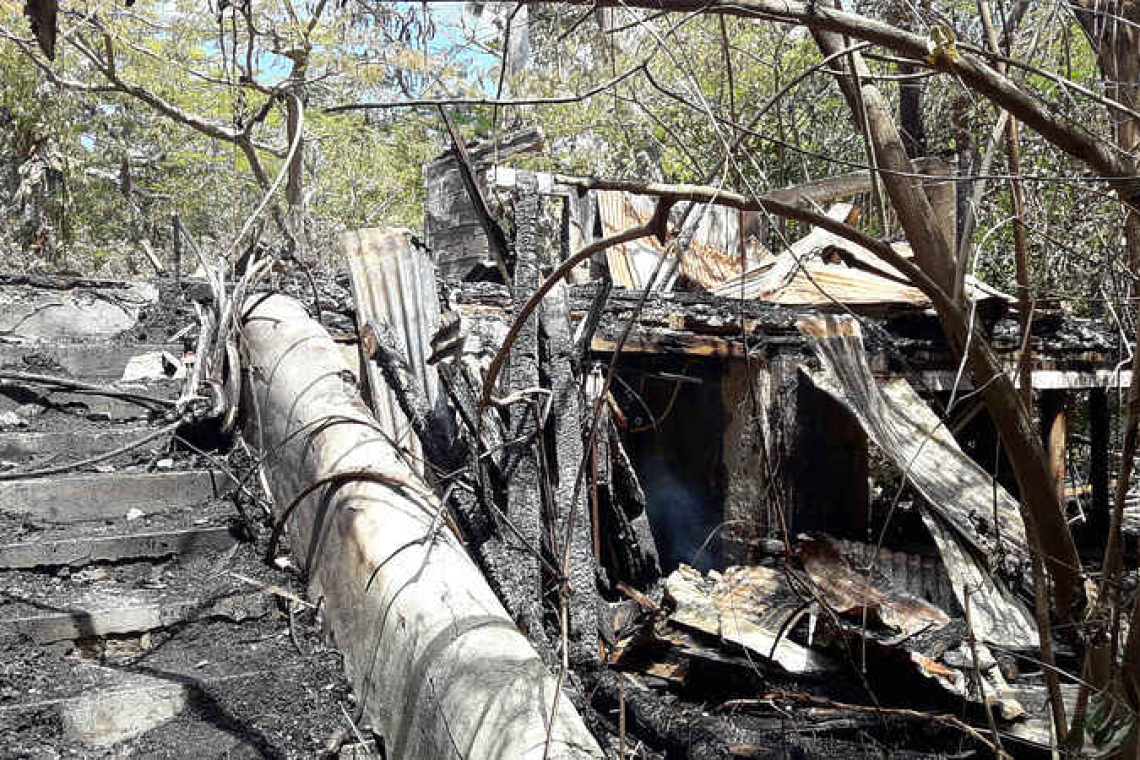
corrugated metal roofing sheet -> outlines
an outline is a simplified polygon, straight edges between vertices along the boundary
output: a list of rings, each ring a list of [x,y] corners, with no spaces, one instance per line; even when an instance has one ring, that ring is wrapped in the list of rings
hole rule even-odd
[[[727,297],[758,299],[785,305],[816,306],[837,302],[850,305],[894,305],[927,307],[931,302],[920,290],[909,283],[903,274],[870,251],[826,230],[815,228],[784,252],[766,257],[749,271],[728,281],[714,290],[715,294]],[[966,283],[967,295],[973,299],[998,298],[1013,300],[1009,296],[969,276]],[[896,243],[891,246],[902,258],[913,259],[913,252],[906,243]],[[839,205],[828,212],[831,217],[843,218],[851,207]]]
[[[671,289],[677,277],[684,278],[708,290],[713,289],[740,273],[745,266],[751,264],[740,250],[740,212],[730,208],[712,206],[696,211],[700,214],[690,247],[683,256],[674,278],[656,286],[654,290]],[[662,245],[654,238],[642,239],[611,248],[606,252],[610,271],[616,285],[631,289],[643,289],[664,250]],[[655,205],[653,198],[617,191],[597,191],[597,199],[603,234],[607,236],[646,223],[651,219]]]
[[[745,254],[740,243],[740,213],[734,209],[714,206],[701,209],[696,231],[673,279],[656,285],[654,290],[671,290],[678,276],[720,296],[762,300],[788,306],[816,306],[840,303],[847,305],[929,307],[931,301],[902,274],[870,251],[822,228],[815,228],[783,252],[774,255],[757,247]],[[611,275],[616,285],[630,289],[642,289],[663,253],[663,246],[651,236],[610,248],[606,253]],[[618,191],[600,191],[596,194],[603,235],[608,236],[650,221],[656,204],[652,198]],[[972,278],[967,279],[967,294],[972,298],[1012,298]],[[859,211],[850,204],[835,204],[827,215],[842,221],[854,222]],[[913,252],[905,242],[891,245],[902,257],[913,258]]]
[[[357,314],[358,330],[372,317],[384,320],[393,328],[410,366],[420,381],[429,402],[434,403],[438,393],[438,382],[434,368],[428,365],[429,339],[438,327],[440,312],[436,286],[435,266],[426,252],[413,246],[407,236],[396,230],[364,229],[344,232],[340,237],[340,246],[348,262]],[[374,362],[368,361],[365,368],[374,412],[383,430],[414,453],[419,455],[419,444],[414,435],[409,435],[410,425]]]

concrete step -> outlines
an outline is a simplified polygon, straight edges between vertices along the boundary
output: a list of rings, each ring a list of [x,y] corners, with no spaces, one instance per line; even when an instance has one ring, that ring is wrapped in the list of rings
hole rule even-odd
[[[154,415],[157,406],[146,401],[75,391],[53,390],[37,386],[19,386],[0,387],[0,411],[12,411],[26,416],[29,408],[41,413],[48,410],[59,409],[93,419],[120,421],[146,419]],[[117,384],[116,389],[158,399],[175,400],[181,389],[181,381],[167,380],[159,380],[143,383]],[[26,421],[34,425],[35,416],[29,416]]]
[[[231,547],[237,540],[228,526],[211,526],[120,535],[58,539],[0,544],[0,569],[27,569],[58,566],[79,567],[98,562],[128,559],[158,559],[170,556],[222,550]]]
[[[11,344],[0,343],[0,367],[21,371],[52,375],[58,373],[51,366],[57,365],[73,378],[94,382],[109,383],[120,379],[130,359],[138,355],[158,351],[165,351],[179,357],[183,354],[182,344],[140,344],[102,343],[41,344],[37,343]]]
[[[217,619],[240,622],[273,613],[277,603],[274,597],[264,592],[232,592],[205,599],[166,598],[161,591],[140,589],[126,590],[107,588],[77,604],[73,609],[50,611],[30,615],[19,612],[13,617],[0,617],[0,636],[22,635],[39,645],[116,635],[139,634],[190,622]],[[40,601],[36,606],[47,607]]]
[[[0,482],[0,514],[28,520],[58,523],[75,523],[94,520],[121,519],[133,508],[149,515],[174,508],[196,505],[229,494],[232,489],[232,481],[222,473],[200,470],[188,471],[145,473],[119,472],[22,479]]]
[[[10,432],[0,434],[0,459],[20,463],[33,462],[44,458],[61,455],[56,461],[61,463],[94,456],[123,446],[148,434],[154,429],[145,426],[136,425],[132,426],[119,426],[102,430],[38,432]],[[167,439],[160,439],[155,441],[151,448]]]

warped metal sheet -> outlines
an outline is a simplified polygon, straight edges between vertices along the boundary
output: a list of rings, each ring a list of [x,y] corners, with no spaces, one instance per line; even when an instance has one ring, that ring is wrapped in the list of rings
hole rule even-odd
[[[863,611],[875,614],[885,625],[909,635],[931,628],[940,628],[949,623],[950,618],[943,610],[918,597],[896,588],[885,591],[866,574],[856,571],[843,556],[838,542],[826,537],[815,537],[800,541],[797,549],[805,570],[818,587],[820,594],[832,609],[840,613]]]
[[[611,276],[616,286],[636,290],[643,289],[663,252],[661,244],[652,236],[610,247],[606,252]],[[603,236],[609,236],[626,229],[647,223],[652,217],[655,202],[649,197],[629,194],[619,191],[598,191],[597,198]],[[653,290],[672,290],[673,279],[663,282],[658,280]]]
[[[430,353],[429,340],[438,327],[440,314],[435,267],[426,251],[414,246],[405,234],[394,230],[364,229],[342,233],[339,242],[349,266],[355,304],[358,331],[370,320],[381,319],[393,328],[406,359],[419,380],[430,404],[435,405],[438,397],[438,380],[434,369],[426,363]],[[410,432],[408,422],[374,362],[365,362],[365,373],[372,398],[373,410],[384,431],[418,456],[420,451],[418,442]]]
[[[867,249],[822,228],[815,228],[781,253],[766,257],[742,274],[738,273],[713,290],[719,296],[762,300],[783,305],[813,306],[830,304],[900,306],[927,307],[931,301],[900,272]],[[1013,301],[1011,297],[969,276],[966,283],[966,296],[979,300],[993,298]],[[858,213],[851,204],[837,204],[828,210],[828,217],[845,222]],[[913,259],[913,252],[906,243],[896,243],[891,246],[902,258]]]
[[[937,554],[921,555],[912,552],[896,551],[882,545],[862,543],[848,540],[835,540],[845,558],[857,567],[871,567],[873,576],[882,579],[891,586],[905,591],[916,597],[923,598],[946,611],[952,611],[955,604],[952,586],[942,561]]]
[[[686,565],[682,565],[665,580],[666,595],[675,602],[676,608],[669,618],[670,622],[681,627],[697,630],[748,650],[754,655],[772,659],[788,672],[798,674],[827,672],[839,669],[835,662],[823,655],[780,636],[781,631],[802,606],[802,600],[788,588],[783,572],[763,567],[729,567],[723,574],[711,573],[707,576]]]
[[[801,319],[796,326],[808,339],[823,369],[808,374],[814,384],[852,412],[870,438],[887,454],[928,502],[921,513],[947,568],[958,603],[965,607],[967,594],[975,628],[981,640],[1007,647],[1033,648],[1039,640],[1033,618],[999,575],[1001,571],[1020,572],[1029,566],[1026,533],[1017,502],[959,448],[950,433],[906,381],[898,377],[879,387],[866,360],[859,324],[849,317],[822,316]]]

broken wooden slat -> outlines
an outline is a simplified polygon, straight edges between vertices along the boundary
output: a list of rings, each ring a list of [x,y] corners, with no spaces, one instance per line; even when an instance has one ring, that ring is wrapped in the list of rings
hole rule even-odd
[[[205,527],[125,535],[0,544],[0,569],[66,566],[75,567],[95,562],[128,559],[151,559],[174,555],[184,555],[228,548],[237,540],[227,526]]]
[[[744,358],[747,354],[745,348],[741,343],[726,338],[665,329],[650,329],[635,327],[630,333],[621,351],[627,354],[674,354],[690,356],[714,358]],[[595,334],[591,341],[591,350],[598,353],[612,353],[617,349],[618,337],[600,333]]]
[[[456,746],[467,759],[542,757],[550,728],[551,756],[561,758],[602,757],[601,750],[566,697],[552,710],[556,684],[454,536],[436,520],[440,505],[420,478],[397,457],[389,441],[378,432],[353,383],[345,381],[346,366],[335,344],[297,301],[276,294],[257,301],[244,318],[251,398],[257,399],[261,428],[250,414],[246,438],[278,453],[264,465],[275,503],[283,509],[302,489],[338,473],[344,480],[304,499],[288,521],[294,558],[308,574],[311,598],[323,598],[327,624],[344,658],[345,668],[364,713],[385,739],[389,756],[412,759],[454,756]],[[356,474],[363,471],[375,474],[375,481]],[[338,424],[321,425],[332,415]]]
[[[124,519],[131,509],[138,509],[144,514],[153,514],[181,507],[193,506],[228,493],[233,482],[219,472],[195,471],[147,473],[128,472],[54,477],[50,479],[23,479],[0,482],[0,514],[17,515],[30,520],[66,523],[106,519]]]
[[[823,369],[809,374],[813,383],[845,406],[858,418],[871,439],[891,458],[929,504],[921,516],[934,537],[947,568],[959,603],[964,606],[964,595],[970,592],[975,628],[980,639],[1002,646],[1031,648],[1037,645],[1037,632],[1031,616],[1000,577],[985,564],[1017,573],[1029,566],[1025,530],[1016,501],[958,447],[951,434],[904,379],[898,378],[879,386],[868,366],[858,323],[845,317],[803,317],[797,325],[809,339]]]

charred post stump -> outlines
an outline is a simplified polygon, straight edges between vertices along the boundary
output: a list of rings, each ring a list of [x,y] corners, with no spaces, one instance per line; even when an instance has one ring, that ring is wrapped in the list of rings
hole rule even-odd
[[[722,554],[727,565],[753,564],[760,560],[760,541],[775,533],[776,520],[772,517],[772,502],[767,496],[771,485],[768,472],[769,418],[771,407],[770,372],[762,363],[749,361],[726,362],[722,390],[726,421],[722,435],[724,478],[724,526],[722,544]]]
[[[588,479],[578,477],[583,461],[583,418],[580,384],[574,370],[568,305],[564,287],[557,287],[544,299],[541,309],[541,323],[548,338],[554,456],[556,461],[554,550],[557,564],[566,572],[571,596],[569,602],[569,652],[571,664],[597,662],[598,600],[595,571],[595,559],[591,545],[589,517],[584,496]]]
[[[539,463],[536,446],[540,445],[539,413],[543,406],[540,389],[537,321],[529,320],[521,328],[509,359],[509,390],[515,400],[509,407],[509,440],[506,465],[507,497],[506,519],[515,527],[505,546],[508,559],[506,584],[503,590],[507,607],[517,616],[516,620],[540,652],[551,652],[543,629],[541,557],[542,549],[542,500]],[[520,308],[539,285],[538,236],[539,198],[534,174],[524,173],[519,175],[516,217],[515,265],[513,288],[516,308]]]
[[[1090,441],[1091,512],[1089,522],[1091,534],[1099,545],[1107,536],[1110,520],[1109,493],[1109,454],[1110,426],[1108,390],[1104,388],[1093,388],[1090,393],[1089,403]]]

